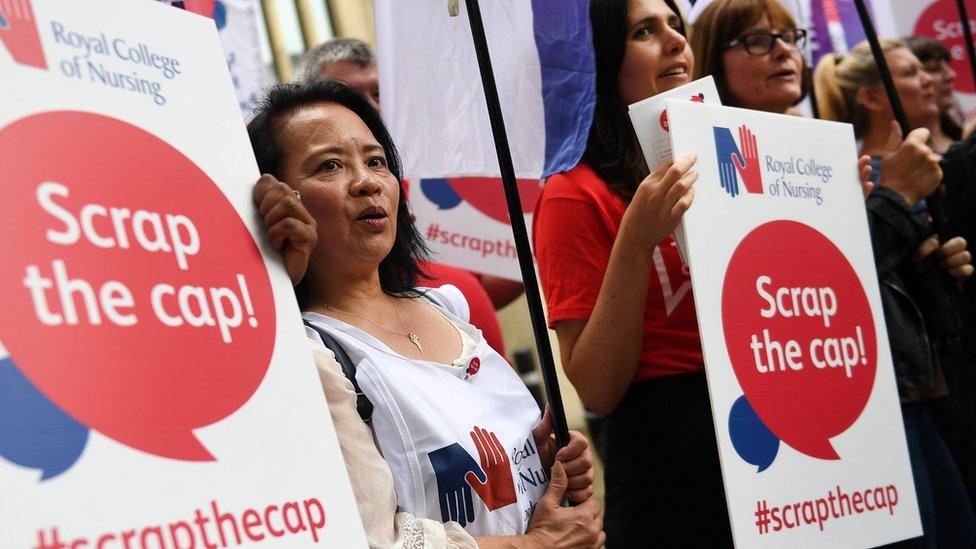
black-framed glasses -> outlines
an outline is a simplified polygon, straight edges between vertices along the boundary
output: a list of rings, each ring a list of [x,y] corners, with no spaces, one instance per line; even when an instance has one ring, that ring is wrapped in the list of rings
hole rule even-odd
[[[775,43],[776,39],[780,39],[786,44],[799,50],[804,47],[807,31],[799,28],[785,28],[777,32],[759,30],[745,33],[727,43],[724,48],[725,50],[730,49],[741,43],[744,47],[748,54],[756,56],[765,55],[771,51]]]

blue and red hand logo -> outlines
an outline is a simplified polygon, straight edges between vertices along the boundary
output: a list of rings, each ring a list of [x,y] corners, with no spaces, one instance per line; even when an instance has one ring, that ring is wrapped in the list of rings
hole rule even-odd
[[[491,512],[516,502],[517,498],[508,454],[494,433],[475,426],[470,435],[479,453],[480,466],[460,444],[455,443],[429,453],[428,457],[435,472],[442,520],[458,522],[462,527],[475,521],[474,504],[471,490],[474,489]]]
[[[426,198],[437,205],[439,209],[444,210],[455,208],[463,202],[467,202],[474,208],[485,215],[501,223],[509,224],[510,222],[502,181],[497,178],[466,177],[464,178],[438,179],[425,179],[420,181],[421,190]],[[523,213],[532,213],[542,189],[541,181],[533,179],[521,179],[517,181]]]
[[[47,66],[35,19],[31,0],[0,0],[0,41],[17,64],[31,66],[46,70]]]
[[[730,196],[734,197],[741,193],[738,179],[741,178],[747,192],[754,194],[763,194],[763,185],[759,165],[759,156],[755,134],[743,124],[739,129],[739,145],[737,146],[729,128],[713,127],[720,180],[721,186]]]

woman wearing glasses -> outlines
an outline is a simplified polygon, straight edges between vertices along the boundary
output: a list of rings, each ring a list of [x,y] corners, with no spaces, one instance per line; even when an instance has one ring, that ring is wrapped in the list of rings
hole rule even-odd
[[[605,459],[607,547],[649,547],[661,544],[695,547],[730,547],[732,542],[704,374],[702,353],[687,267],[681,261],[671,232],[692,202],[695,156],[682,157],[649,174],[626,111],[628,105],[689,82],[695,64],[680,15],[672,0],[592,0],[590,10],[597,69],[597,105],[582,163],[571,171],[550,177],[536,206],[533,231],[534,246],[551,325],[558,337],[563,367],[587,407],[605,415],[607,444]]]
[[[798,27],[788,11],[774,0],[719,0],[709,4],[696,21],[691,45],[699,62],[694,77],[713,76],[724,105],[777,113],[786,113],[806,96],[810,86],[807,68],[801,51],[805,43],[806,31]]]

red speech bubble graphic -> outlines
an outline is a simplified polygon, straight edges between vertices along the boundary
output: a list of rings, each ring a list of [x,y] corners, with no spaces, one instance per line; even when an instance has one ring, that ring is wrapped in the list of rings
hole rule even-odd
[[[956,4],[953,0],[937,0],[929,5],[919,16],[914,26],[913,35],[930,37],[942,43],[950,52],[950,65],[957,75],[955,86],[956,90],[965,93],[976,93],[976,89],[966,50],[964,32]],[[976,12],[976,1],[966,0],[967,13],[972,17]],[[969,21],[972,29],[974,21]]]
[[[848,429],[863,411],[875,380],[877,345],[872,314],[861,282],[842,252],[826,237],[809,226],[793,221],[774,221],[761,225],[748,234],[734,251],[725,276],[722,295],[722,317],[726,344],[734,371],[745,395],[764,424],[783,441],[806,455],[823,459],[840,459],[828,440]]]
[[[29,116],[0,129],[0,163],[3,167],[5,215],[0,218],[0,303],[0,339],[31,382],[74,419],[125,445],[160,456],[188,460],[214,460],[191,430],[214,423],[234,412],[251,397],[267,372],[275,338],[275,307],[268,274],[255,243],[235,209],[208,176],[172,146],[133,125],[101,115],[63,111]]]

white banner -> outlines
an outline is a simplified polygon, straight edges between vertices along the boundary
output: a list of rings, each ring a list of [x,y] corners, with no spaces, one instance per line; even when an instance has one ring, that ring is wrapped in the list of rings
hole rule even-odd
[[[182,3],[187,10],[213,19],[218,31],[241,111],[248,117],[265,84],[265,70],[262,62],[259,48],[258,25],[255,0],[186,0]]]
[[[404,175],[413,181],[411,205],[437,261],[513,280],[521,280],[490,122],[467,13],[462,2],[459,16],[450,17],[446,3],[440,0],[377,0],[375,8],[383,113],[401,153]],[[575,167],[584,150],[595,105],[595,72],[587,0],[500,0],[480,5],[515,172],[518,177],[523,213],[528,226],[541,187],[540,178]]]
[[[0,220],[0,297],[0,486],[0,546],[13,548],[299,546],[364,547],[362,527],[288,277],[267,245],[249,193],[258,174],[213,23],[161,3],[131,0],[0,0],[0,77],[4,88],[0,111],[0,157],[6,214]]]

